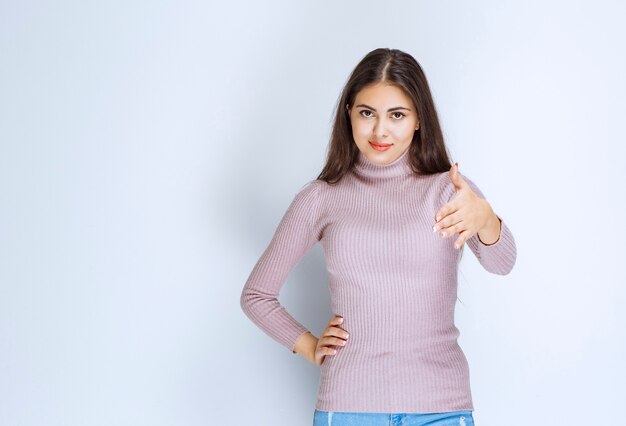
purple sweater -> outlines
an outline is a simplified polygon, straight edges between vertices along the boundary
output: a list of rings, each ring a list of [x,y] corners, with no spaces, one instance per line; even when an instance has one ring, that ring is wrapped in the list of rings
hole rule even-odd
[[[308,183],[297,193],[280,222],[270,243],[254,267],[242,291],[240,301],[243,311],[262,330],[292,352],[296,339],[309,330],[289,314],[278,300],[279,292],[290,272],[303,256],[319,241],[326,256],[332,312],[345,318],[341,327],[351,333],[346,345],[336,347],[338,353],[326,356],[321,366],[316,408],[325,411],[410,413],[431,413],[473,409],[467,360],[457,341],[459,332],[454,323],[458,268],[461,252],[453,247],[458,234],[444,239],[432,230],[436,211],[454,196],[455,189],[448,172],[426,175],[415,174],[410,168],[408,150],[394,162],[384,165],[372,163],[362,153],[351,171],[336,186],[317,179]],[[486,271],[501,275],[509,274],[516,262],[516,247],[513,235],[500,215],[501,235],[494,244],[484,245],[475,234],[465,243],[471,250]],[[462,176],[480,197],[485,198],[476,185],[466,175]]]

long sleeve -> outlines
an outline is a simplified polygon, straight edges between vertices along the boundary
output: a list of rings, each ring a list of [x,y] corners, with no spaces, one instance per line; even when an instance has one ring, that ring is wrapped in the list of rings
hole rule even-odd
[[[240,304],[243,311],[255,324],[276,341],[295,353],[294,347],[296,339],[309,330],[292,316],[278,300],[279,293],[290,272],[301,259],[320,239],[320,232],[317,227],[319,206],[319,185],[323,182],[315,180],[308,183],[294,198],[278,225],[272,239],[252,270],[240,295]]]
[[[466,241],[467,244],[485,270],[491,273],[502,275],[508,274],[513,268],[516,261],[517,253],[515,240],[512,233],[507,224],[500,215],[496,214],[501,224],[500,236],[496,242],[492,244],[484,244],[476,234]],[[447,171],[443,178],[444,189],[442,195],[442,204],[450,201],[456,191]],[[486,199],[483,193],[471,179],[461,173],[461,175],[479,197]]]

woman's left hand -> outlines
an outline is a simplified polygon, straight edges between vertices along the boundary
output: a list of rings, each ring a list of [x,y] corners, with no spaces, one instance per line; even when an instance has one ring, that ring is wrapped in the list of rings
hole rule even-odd
[[[468,183],[463,178],[458,171],[458,162],[450,168],[450,178],[455,186],[456,192],[450,201],[442,206],[436,213],[436,223],[433,227],[433,232],[439,231],[440,237],[447,238],[457,233],[460,235],[455,242],[455,248],[459,249],[469,238],[483,230],[489,230],[489,234],[494,234],[490,231],[493,229],[499,230],[499,220],[495,214],[490,204],[485,199],[481,198],[473,191]]]

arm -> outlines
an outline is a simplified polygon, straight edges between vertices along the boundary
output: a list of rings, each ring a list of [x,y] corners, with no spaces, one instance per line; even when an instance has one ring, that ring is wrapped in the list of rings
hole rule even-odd
[[[289,314],[278,300],[279,292],[292,269],[320,238],[320,231],[316,228],[317,220],[319,189],[319,182],[314,181],[307,185],[296,195],[279,223],[271,241],[255,265],[245,284],[240,297],[240,305],[245,314],[268,335],[296,354],[296,342],[309,330]]]
[[[491,273],[502,275],[508,274],[513,268],[516,261],[517,253],[515,240],[512,233],[507,224],[499,215],[495,214],[494,220],[484,229],[467,240],[466,243],[470,248],[484,269]],[[450,179],[449,173],[445,172],[443,177],[444,181],[443,199],[446,203],[451,199],[455,192],[454,185]],[[483,193],[474,182],[465,175],[463,175],[463,179],[467,182],[475,193],[481,198],[486,199]],[[479,234],[486,238],[488,243],[481,241]]]

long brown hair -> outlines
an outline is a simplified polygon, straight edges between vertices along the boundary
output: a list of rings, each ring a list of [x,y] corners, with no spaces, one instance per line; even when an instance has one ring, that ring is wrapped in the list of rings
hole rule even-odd
[[[357,65],[351,74],[342,92],[335,109],[335,118],[325,166],[317,178],[331,184],[336,183],[352,168],[358,157],[358,148],[353,138],[351,122],[346,105],[352,106],[358,92],[366,86],[382,82],[390,83],[400,88],[412,101],[416,108],[420,127],[414,134],[409,150],[409,161],[414,172],[420,174],[430,174],[448,171],[452,165],[445,144],[438,117],[427,80],[420,65],[411,55],[397,49],[379,48],[368,53]]]

